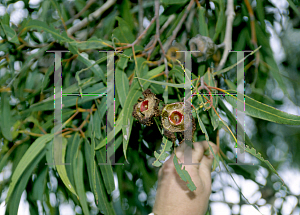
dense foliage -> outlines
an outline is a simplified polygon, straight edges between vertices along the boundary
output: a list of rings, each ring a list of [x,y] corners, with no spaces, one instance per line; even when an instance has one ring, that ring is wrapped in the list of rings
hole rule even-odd
[[[283,201],[288,201],[288,197],[299,199],[299,195],[278,173],[284,166],[299,169],[300,157],[300,114],[283,112],[288,107],[299,107],[300,59],[300,13],[299,0],[289,0],[286,9],[278,9],[271,1],[255,0],[163,0],[159,1],[133,0],[124,0],[24,1],[5,0],[1,2],[0,27],[0,141],[1,201],[6,203],[6,214],[17,215],[21,194],[25,191],[31,214],[62,214],[64,204],[68,204],[79,214],[147,214],[151,212],[154,202],[158,168],[183,138],[182,121],[186,74],[191,72],[192,93],[201,93],[193,97],[190,122],[195,121],[192,135],[193,141],[210,140],[220,146],[220,153],[215,156],[211,203],[222,202],[228,205],[233,213],[240,213],[243,205],[252,204],[258,211],[264,206],[271,207],[270,212],[282,214]],[[55,50],[66,50],[61,56],[62,75],[62,120],[61,136],[62,162],[70,165],[57,165],[54,137],[54,74]],[[243,122],[237,122],[235,108],[245,102],[246,119],[245,150],[247,161],[256,165],[228,165],[236,162],[236,128],[243,129]],[[114,102],[115,130],[107,134],[107,108],[108,65],[110,60],[114,60]],[[231,51],[247,50],[244,56],[245,100],[237,100],[237,54]],[[258,191],[260,198],[248,200],[234,183],[238,175],[259,185]],[[228,186],[239,192],[239,200],[236,204],[224,198],[213,198],[214,194],[223,193]],[[277,33],[282,44],[280,52],[286,54],[276,62],[279,53],[273,53],[270,32]],[[188,175],[175,158],[174,161],[179,174],[191,190],[196,189]],[[186,71],[186,53],[181,51],[202,51],[192,53],[191,71]],[[115,143],[115,153],[106,150],[106,141]],[[226,174],[231,175],[232,184],[219,179]],[[156,95],[150,98],[142,94],[147,89]],[[168,112],[171,103],[176,103],[176,112]],[[300,202],[291,209],[296,213],[300,210]],[[117,165],[112,165],[107,156],[113,156]],[[116,51],[113,58],[108,57],[107,51]],[[171,123],[169,132],[163,123]],[[264,172],[262,181],[256,176]],[[238,211],[232,208],[238,204]],[[105,162],[109,165],[96,165]],[[150,107],[156,109],[152,113]]]

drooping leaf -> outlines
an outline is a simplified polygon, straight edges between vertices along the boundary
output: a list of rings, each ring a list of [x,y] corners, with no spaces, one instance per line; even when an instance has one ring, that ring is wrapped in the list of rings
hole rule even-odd
[[[9,97],[7,92],[2,92],[1,95],[1,109],[0,122],[2,134],[7,140],[12,141],[12,134],[11,130],[12,124],[12,119],[13,119],[11,115],[10,105],[8,101],[10,100],[10,97]]]
[[[117,66],[115,69],[115,86],[117,89],[117,91],[119,98],[120,103],[123,108],[127,97],[127,94],[129,90],[129,83],[128,78],[124,71],[120,68],[119,67],[121,62],[120,60],[117,64]],[[128,62],[128,59],[127,60]]]
[[[78,193],[79,201],[80,203],[84,214],[88,215],[90,214],[89,211],[87,201],[87,197],[85,191],[84,184],[84,180],[83,167],[84,169],[83,156],[81,150],[78,150],[77,153],[77,157],[75,157],[73,161],[74,175],[76,189],[76,193]]]
[[[152,164],[153,166],[160,167],[162,164],[161,160],[162,161],[164,161],[169,155],[168,151],[169,152],[171,151],[172,143],[173,142],[169,141],[166,137],[163,137],[163,140],[161,146],[161,151],[160,149],[158,154],[155,150],[154,155],[156,159]]]
[[[67,140],[66,138],[62,138],[62,155],[61,153],[62,157],[57,157],[61,154],[59,153],[55,153],[55,150],[54,153],[54,158],[56,166],[56,169],[60,177],[64,184],[70,192],[71,192],[77,196],[77,194],[75,190],[68,177],[65,166],[65,156],[66,152]],[[54,146],[55,148],[59,146],[55,146],[55,145],[59,144],[54,142]]]
[[[8,40],[9,41],[14,43],[18,45],[20,44],[19,39],[18,41],[18,37],[16,33],[10,26],[5,24],[2,21],[1,23],[2,27],[5,33]]]
[[[225,105],[222,100],[221,98],[219,101],[219,106],[226,114],[226,115],[228,118],[231,124],[235,129],[236,127],[236,123],[237,125],[237,130],[239,131],[243,131],[242,125],[236,120],[236,116],[233,115]],[[245,141],[246,145],[253,147],[254,147],[254,146],[249,137],[246,132],[245,135]],[[239,134],[237,135],[241,135],[243,134]]]
[[[173,161],[175,168],[177,172],[181,179],[187,183],[187,186],[191,192],[195,191],[197,187],[196,187],[189,174],[185,169],[185,168],[184,166],[182,170],[182,164],[179,164],[177,158],[177,156],[174,156]]]
[[[94,194],[97,205],[98,203],[98,194],[96,188],[96,175],[95,166],[96,168],[95,161],[95,154],[90,152],[94,151],[94,146],[95,145],[91,146],[87,138],[85,138],[84,146],[85,150],[85,157],[87,169],[90,186]]]
[[[98,207],[104,214],[108,214],[115,215],[116,213],[113,207],[111,202],[109,202],[105,188],[104,183],[101,177],[101,175],[98,168],[96,168],[96,187],[98,195],[99,201]]]
[[[300,17],[300,12],[296,5],[295,4],[292,0],[287,0],[289,4],[289,5],[296,14]]]
[[[74,187],[75,187],[74,174],[73,160],[76,156],[77,150],[80,144],[81,144],[82,138],[80,138],[78,133],[75,133],[72,137],[68,139],[68,144],[66,154],[66,160],[65,162],[71,165],[67,165],[65,166],[68,177],[70,181],[73,186]]]
[[[105,149],[104,147],[99,150],[96,151],[97,163],[97,167],[99,164],[100,168],[102,177],[103,178],[107,193],[110,194],[115,188],[113,172],[109,156],[106,155],[106,147]],[[104,164],[105,163],[107,164]]]
[[[33,190],[32,188],[32,193],[33,197],[31,197],[35,200],[39,200],[41,201],[43,200],[43,196],[46,184],[47,169],[47,167],[45,167],[38,175],[37,179],[34,181]]]
[[[4,201],[8,202],[12,193],[13,193],[15,187],[18,181],[22,174],[29,165],[30,164],[32,160],[34,160],[45,147],[46,145],[54,136],[53,134],[47,134],[40,137],[34,141],[21,159],[18,165],[13,173],[6,198],[6,200]]]
[[[220,11],[218,15],[218,19],[217,20],[215,33],[213,39],[214,43],[216,41],[220,33],[223,29],[224,23],[225,23],[224,21],[226,20],[225,16],[225,12],[223,2],[222,0],[217,0],[219,1],[213,1],[218,3],[219,11]]]
[[[91,37],[86,41],[76,41],[68,42],[71,44],[82,50],[91,49],[98,49],[100,50],[106,47],[108,47],[112,46],[112,43],[109,41],[101,39],[95,37]]]
[[[284,181],[282,179],[279,175],[277,171],[274,168],[269,161],[264,159],[261,155],[260,153],[257,153],[255,148],[251,148],[247,145],[246,144],[245,151],[251,154],[266,164],[272,172],[276,174],[280,179],[283,183],[284,186]]]
[[[131,44],[135,40],[133,35],[127,22],[121,18],[120,17],[116,17],[116,18],[118,21],[118,27],[113,30],[113,37],[116,37],[120,43],[126,43]]]
[[[52,27],[47,25],[46,22],[43,22],[39,20],[30,20],[24,28],[23,30],[35,29],[40,31],[42,30],[46,32],[51,34],[53,37],[55,39],[61,42],[70,42],[73,40],[67,36],[66,32],[60,33],[59,31]]]
[[[82,54],[84,53],[80,53],[77,47],[76,47],[70,43],[69,44],[69,49],[72,53],[77,55],[77,59],[81,62],[85,64],[88,68],[89,66],[92,72],[93,72],[95,77],[99,78],[105,83],[106,83],[106,79],[103,71],[99,65],[95,64],[94,63],[94,62],[89,59],[88,56],[84,55]]]
[[[196,10],[198,10],[199,24],[199,34],[203,36],[209,36],[208,31],[208,27],[206,21],[205,13],[206,11],[204,7],[201,7]]]
[[[250,116],[254,117],[277,123],[291,125],[300,125],[300,116],[295,115],[287,113],[270,106],[257,101],[253,99],[246,95],[245,96],[245,113]],[[229,96],[225,96],[226,100],[234,107],[236,107],[236,101],[244,104],[244,101],[236,100],[238,99],[234,96],[235,97]],[[236,93],[236,91],[229,90],[226,92],[231,93]]]
[[[35,159],[31,160],[30,161],[30,165],[27,165],[24,170],[21,174],[17,181],[12,181],[9,187],[9,190],[5,201],[7,204],[7,208],[8,214],[13,215],[17,215],[18,213],[18,207],[21,197],[22,193],[23,193],[32,174],[32,173],[38,164],[45,155],[46,149],[44,148],[36,155]],[[11,188],[13,188],[13,192],[11,194],[10,191]],[[18,166],[22,165],[21,161]],[[17,168],[14,173],[16,172],[18,168]],[[12,187],[11,184],[14,183]],[[38,192],[42,192],[41,190]]]
[[[127,23],[130,30],[133,31],[134,29],[134,24],[133,15],[130,11],[130,3],[132,3],[128,0],[124,0],[124,2],[123,0],[120,6],[120,10],[121,16]]]

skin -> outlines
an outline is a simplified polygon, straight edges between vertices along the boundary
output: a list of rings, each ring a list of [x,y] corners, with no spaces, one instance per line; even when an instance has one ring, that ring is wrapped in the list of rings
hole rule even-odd
[[[202,141],[193,143],[194,147],[192,150],[192,163],[200,163],[200,165],[183,165],[190,175],[197,188],[196,190],[192,192],[187,188],[186,183],[178,176],[173,163],[174,152],[172,155],[163,165],[159,171],[158,176],[158,184],[155,202],[153,209],[153,212],[157,215],[204,215],[208,207],[209,197],[211,193],[211,171],[214,157],[210,151],[210,155],[204,155],[204,153],[209,147],[207,141]],[[184,150],[192,149],[186,144],[181,144],[176,150],[176,154],[179,159],[179,163],[184,162]],[[214,143],[210,142],[209,143],[212,147],[215,154],[218,153],[218,148]]]

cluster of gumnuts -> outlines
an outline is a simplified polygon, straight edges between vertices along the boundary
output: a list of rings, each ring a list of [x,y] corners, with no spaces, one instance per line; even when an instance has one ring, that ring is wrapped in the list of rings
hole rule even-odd
[[[157,117],[161,116],[161,120],[164,132],[164,135],[174,143],[175,143],[176,139],[175,132],[180,133],[182,138],[182,142],[184,138],[184,132],[192,132],[192,135],[187,135],[192,137],[196,128],[195,120],[192,115],[186,116],[184,114],[184,102],[178,102],[170,104],[164,104],[162,110],[159,109],[159,100],[154,93],[152,93],[150,89],[146,89],[143,93],[144,99],[139,99],[138,103],[133,106],[132,116],[138,120],[142,124],[150,127],[153,123],[153,117]],[[184,124],[185,120],[189,126],[184,130]]]

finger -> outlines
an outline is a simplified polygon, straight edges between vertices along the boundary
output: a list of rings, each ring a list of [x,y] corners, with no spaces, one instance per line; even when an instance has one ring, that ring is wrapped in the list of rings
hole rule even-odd
[[[193,144],[194,148],[192,154],[192,159],[193,163],[198,163],[202,161],[200,160],[202,160],[205,149],[205,145],[202,143],[205,141],[201,141],[199,142],[194,142]]]
[[[200,173],[208,174],[209,173],[210,175],[212,164],[213,164],[213,160],[214,158],[212,152],[210,152],[210,155],[204,155],[201,161],[200,167],[199,169]],[[219,148],[213,143],[209,141],[209,143],[212,148],[215,155],[218,153]],[[203,146],[204,146],[204,150],[209,149],[209,145],[208,145],[207,141],[204,141]]]

